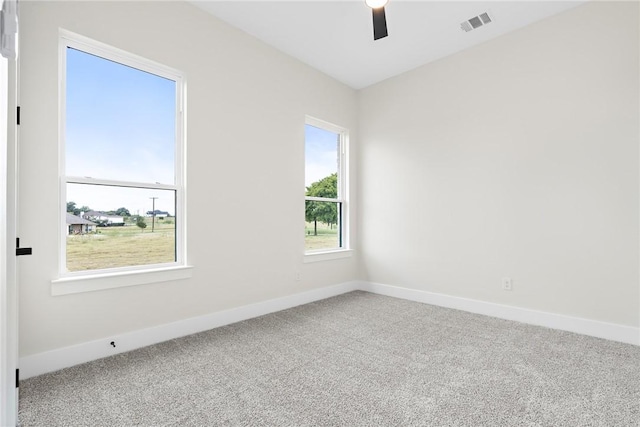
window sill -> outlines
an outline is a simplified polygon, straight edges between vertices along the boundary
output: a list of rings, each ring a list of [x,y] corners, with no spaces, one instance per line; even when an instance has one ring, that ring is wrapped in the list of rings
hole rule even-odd
[[[353,253],[353,249],[342,249],[338,250],[328,251],[313,253],[305,253],[303,263],[308,263],[339,259],[351,257]]]
[[[192,277],[193,266],[178,266],[137,271],[133,271],[122,272],[59,278],[51,281],[52,286],[51,291],[53,296],[64,295],[131,286],[185,279]]]

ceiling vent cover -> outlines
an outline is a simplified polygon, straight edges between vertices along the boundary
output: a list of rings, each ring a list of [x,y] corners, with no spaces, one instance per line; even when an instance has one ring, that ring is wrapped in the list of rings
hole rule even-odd
[[[492,20],[487,12],[485,12],[468,20],[461,23],[460,25],[462,30],[468,32],[472,30],[492,22]]]

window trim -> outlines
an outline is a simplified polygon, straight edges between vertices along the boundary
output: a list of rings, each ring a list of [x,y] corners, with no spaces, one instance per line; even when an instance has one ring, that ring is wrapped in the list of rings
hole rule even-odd
[[[348,161],[349,133],[348,129],[314,117],[307,115],[305,117],[305,125],[309,125],[324,130],[338,134],[339,138],[340,148],[338,152],[339,157],[338,162],[338,197],[334,199],[330,198],[307,196],[303,196],[305,201],[321,201],[337,203],[341,204],[341,218],[340,229],[342,246],[337,248],[331,248],[311,250],[304,250],[304,263],[334,259],[347,257],[351,256],[352,250],[350,245],[349,198],[349,178]],[[306,168],[306,156],[305,158],[305,170]]]
[[[102,290],[107,289],[139,285],[150,284],[186,279],[192,277],[192,266],[177,266],[169,267],[157,265],[157,267],[144,270],[139,269],[128,271],[113,272],[74,277],[65,277],[57,279],[51,281],[52,285],[51,292],[52,296],[56,296]]]
[[[58,142],[59,200],[59,247],[57,277],[52,280],[52,291],[53,295],[82,292],[81,287],[75,286],[71,292],[55,290],[66,283],[72,282],[78,286],[84,278],[88,282],[86,291],[141,284],[184,278],[191,275],[191,267],[187,266],[186,241],[186,152],[185,130],[186,110],[186,79],[184,73],[153,61],[64,29],[59,29],[58,46],[58,70],[59,88],[58,123],[59,127]],[[144,182],[134,182],[84,177],[66,176],[66,85],[67,47],[146,72],[175,82],[176,92],[175,116],[176,120],[174,156],[174,170],[175,180],[174,185]],[[82,184],[114,186],[131,188],[170,190],[175,191],[175,215],[176,219],[175,242],[176,262],[69,272],[66,267],[66,242],[67,238],[66,215],[66,184]],[[155,274],[164,272],[167,278],[162,280],[162,274]],[[127,276],[127,279],[112,280]],[[183,270],[184,274],[174,273]],[[65,284],[64,289],[70,288]]]

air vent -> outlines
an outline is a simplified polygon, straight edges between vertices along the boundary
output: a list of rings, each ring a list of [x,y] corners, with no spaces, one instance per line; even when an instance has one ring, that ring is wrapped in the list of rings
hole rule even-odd
[[[474,17],[473,17],[468,20],[461,23],[460,25],[462,30],[468,32],[475,29],[492,22],[491,16],[486,12]]]
[[[492,21],[489,16],[486,12],[478,16],[482,20],[483,24],[487,24],[491,22],[493,22]]]

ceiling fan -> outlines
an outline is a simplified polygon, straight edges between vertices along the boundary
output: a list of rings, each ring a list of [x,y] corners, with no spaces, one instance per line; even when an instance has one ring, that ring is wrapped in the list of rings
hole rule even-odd
[[[374,41],[388,36],[386,18],[384,6],[388,3],[388,0],[365,0],[365,2],[372,10],[373,21]]]

